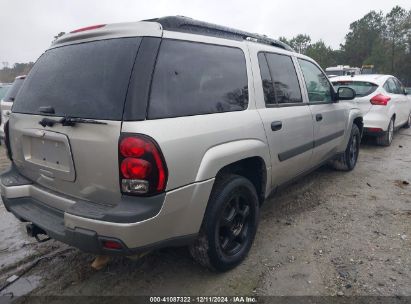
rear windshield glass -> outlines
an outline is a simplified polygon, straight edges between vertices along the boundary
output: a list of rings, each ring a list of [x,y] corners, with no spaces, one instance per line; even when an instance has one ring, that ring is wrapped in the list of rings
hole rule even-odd
[[[372,93],[376,90],[378,86],[375,84],[369,82],[357,81],[339,81],[337,82],[333,82],[333,84],[335,88],[335,90],[339,90],[337,89],[342,86],[345,87],[349,87],[353,89],[356,93],[356,97],[363,97],[368,95]]]
[[[14,102],[15,98],[21,87],[24,81],[24,79],[19,78],[14,81],[12,85],[8,90],[3,99],[5,101],[10,102]]]
[[[129,81],[137,50],[142,38],[121,38],[91,42],[61,47],[49,50],[40,57],[27,78],[13,106],[13,112],[32,114],[42,114],[39,107],[54,107],[55,116],[64,116],[108,120],[121,120]]]

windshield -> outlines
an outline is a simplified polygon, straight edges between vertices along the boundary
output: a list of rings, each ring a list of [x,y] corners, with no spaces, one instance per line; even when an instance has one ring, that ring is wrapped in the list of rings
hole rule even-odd
[[[11,86],[10,84],[4,84],[0,85],[0,100],[4,98],[2,97],[4,97]]]
[[[10,102],[14,102],[16,96],[20,89],[23,82],[24,82],[24,78],[20,78],[16,79],[8,90],[3,99],[5,101]]]
[[[40,109],[49,108],[52,115],[107,120],[121,120],[128,86],[132,69],[141,38],[133,37],[97,41],[65,46],[49,50],[40,57],[27,78],[13,106],[13,112],[32,114],[43,114]]]
[[[369,82],[359,81],[340,81],[336,82],[332,82],[336,91],[340,87],[349,87],[353,89],[356,93],[356,97],[363,97],[368,95],[372,93],[376,90],[378,86],[375,84]]]

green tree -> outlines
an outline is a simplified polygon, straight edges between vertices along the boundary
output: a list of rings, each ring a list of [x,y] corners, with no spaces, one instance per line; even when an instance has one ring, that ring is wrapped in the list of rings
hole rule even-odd
[[[395,6],[386,16],[386,20],[385,37],[388,41],[390,48],[390,53],[391,73],[395,72],[396,61],[406,50],[406,45],[408,36],[409,38],[410,24],[410,12],[408,12],[399,6]],[[398,51],[399,56],[395,56]]]
[[[309,35],[301,34],[298,35],[290,40],[289,43],[292,48],[298,52],[302,54],[305,54],[306,51],[311,42],[311,39]]]
[[[345,39],[345,43],[341,45],[341,49],[344,53],[345,60],[345,64],[348,64],[352,66],[361,66],[370,55],[375,47],[380,41],[385,28],[384,17],[382,12],[371,11],[360,19],[350,24],[350,30]]]
[[[317,62],[324,70],[326,67],[338,65],[338,63],[335,52],[321,40],[317,42],[309,45],[306,50],[305,54],[310,57],[317,61]]]

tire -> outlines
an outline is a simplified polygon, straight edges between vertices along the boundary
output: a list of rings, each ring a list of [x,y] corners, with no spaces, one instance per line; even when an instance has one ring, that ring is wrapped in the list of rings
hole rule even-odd
[[[410,114],[409,114],[407,122],[404,126],[404,128],[410,128],[411,126],[411,111]]]
[[[241,176],[231,174],[219,178],[213,188],[208,204],[198,238],[189,248],[192,258],[202,265],[214,271],[222,272],[232,269],[242,262],[246,257],[252,245],[258,227],[259,209],[259,202],[255,188],[249,180]]]
[[[392,142],[394,134],[394,121],[395,123],[394,117],[392,117],[389,123],[386,133],[376,138],[377,145],[384,146],[390,146]]]
[[[351,132],[349,141],[346,149],[342,155],[331,163],[334,169],[341,171],[349,171],[353,170],[356,165],[358,158],[360,146],[361,139],[361,135],[358,126],[355,124],[353,124]]]

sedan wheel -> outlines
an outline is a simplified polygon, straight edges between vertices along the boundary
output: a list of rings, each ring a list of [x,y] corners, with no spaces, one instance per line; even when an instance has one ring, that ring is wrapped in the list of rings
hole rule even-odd
[[[406,128],[410,128],[411,126],[411,112],[408,117],[408,121],[407,122],[404,126]]]
[[[390,146],[392,142],[394,134],[394,116],[390,121],[387,130],[387,132],[381,136],[377,137],[377,144],[383,146]]]

